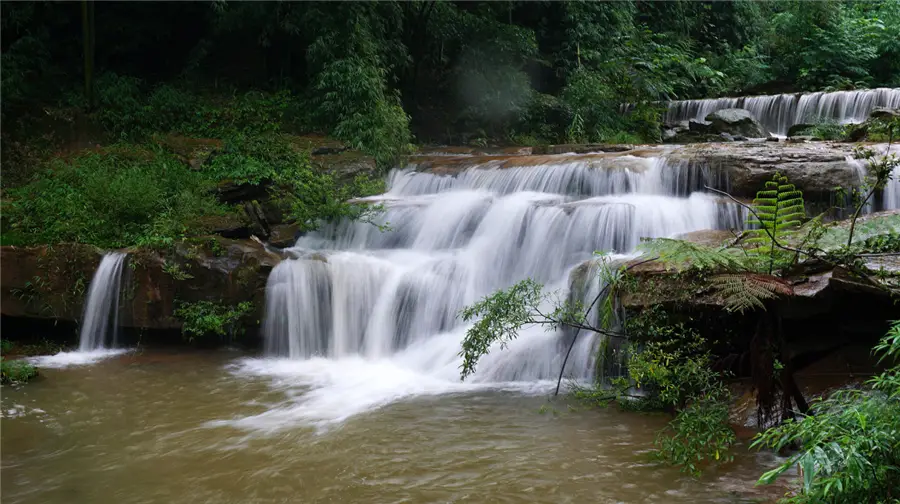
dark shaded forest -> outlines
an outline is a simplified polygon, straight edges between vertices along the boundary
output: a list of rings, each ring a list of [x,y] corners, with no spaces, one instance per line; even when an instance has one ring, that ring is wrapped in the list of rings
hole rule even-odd
[[[620,104],[714,96],[900,85],[900,5],[897,1],[655,2],[634,0],[618,2],[153,2],[20,2],[4,4],[2,15],[3,118],[6,127],[44,105],[71,106],[94,110],[117,135],[156,129],[183,129],[204,98],[240,96],[251,90],[268,94],[262,106],[276,106],[278,118],[298,130],[325,132],[389,160],[411,142],[482,143],[529,143],[560,140],[601,141],[653,140],[657,134],[653,107],[639,107],[625,118],[617,112]],[[152,108],[153,119],[141,115]]]

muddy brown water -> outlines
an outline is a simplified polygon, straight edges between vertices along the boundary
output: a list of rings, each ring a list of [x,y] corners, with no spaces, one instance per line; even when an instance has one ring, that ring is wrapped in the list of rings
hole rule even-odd
[[[559,399],[551,401],[547,394],[487,389],[401,398],[324,424],[291,420],[290,415],[304,415],[302,401],[296,409],[282,409],[284,402],[311,393],[312,389],[285,383],[276,377],[235,373],[233,364],[243,356],[231,352],[176,354],[146,352],[113,357],[91,365],[42,370],[42,378],[24,387],[2,389],[2,503],[181,503],[456,502],[555,503],[673,502],[712,503],[757,502],[779,496],[779,492],[754,489],[755,478],[772,463],[772,456],[748,452],[745,445],[737,447],[735,462],[694,479],[648,460],[648,452],[666,417],[578,407]],[[240,419],[267,419],[266,429],[243,428]],[[328,398],[332,406],[341,406],[342,396]]]

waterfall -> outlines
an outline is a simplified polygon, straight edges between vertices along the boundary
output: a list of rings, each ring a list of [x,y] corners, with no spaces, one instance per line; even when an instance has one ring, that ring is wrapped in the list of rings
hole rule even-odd
[[[808,123],[831,120],[844,124],[863,122],[875,107],[900,108],[900,89],[888,88],[879,88],[870,90],[826,92],[819,92],[803,94],[785,94],[766,96],[738,97],[674,101],[669,103],[665,121],[672,123],[693,119],[702,120],[711,112],[727,108],[743,108],[751,111],[768,131],[778,135],[786,135],[790,127],[795,124]]]
[[[87,352],[115,346],[117,341],[119,298],[122,270],[127,253],[111,252],[105,254],[90,283],[89,290],[83,313],[83,324],[80,332],[79,343],[79,351]]]
[[[617,156],[599,160],[589,155],[535,158],[539,165],[499,168],[495,162],[476,165],[450,176],[397,168],[388,177],[388,192],[371,200],[385,207],[374,223],[389,227],[384,233],[370,223],[341,222],[300,238],[290,251],[296,258],[282,261],[269,276],[264,331],[267,355],[303,361],[364,359],[368,362],[388,361],[426,376],[458,382],[460,342],[467,328],[457,314],[465,306],[525,278],[532,278],[566,298],[569,272],[601,250],[619,254],[631,253],[642,237],[661,237],[703,229],[742,227],[741,207],[699,190],[705,184],[722,184],[705,169],[689,163],[672,164],[662,157]],[[564,337],[539,327],[528,327],[505,351],[496,350],[483,359],[471,381],[485,383],[555,380],[566,349]],[[583,334],[567,364],[567,376],[590,379],[596,338]]]

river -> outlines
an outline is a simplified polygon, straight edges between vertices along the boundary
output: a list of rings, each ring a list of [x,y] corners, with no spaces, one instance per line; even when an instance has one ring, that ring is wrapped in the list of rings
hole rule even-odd
[[[177,353],[148,350],[111,357],[92,365],[43,370],[40,379],[20,388],[2,388],[2,502],[7,503],[171,503],[390,502],[513,502],[544,503],[589,502],[757,502],[767,495],[752,490],[755,479],[772,462],[770,455],[748,452],[745,445],[738,446],[736,461],[695,480],[648,458],[654,437],[667,420],[662,416],[584,407],[563,399],[550,400],[548,387],[533,383],[530,389],[497,386],[430,393],[426,384],[409,384],[415,391],[360,408],[351,383],[337,384],[335,365],[351,371],[359,362],[309,361],[302,363],[255,358],[230,351]],[[371,381],[370,369],[359,374]]]

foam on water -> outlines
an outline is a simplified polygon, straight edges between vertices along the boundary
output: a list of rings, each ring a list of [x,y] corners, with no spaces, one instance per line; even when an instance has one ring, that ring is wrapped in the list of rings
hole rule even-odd
[[[60,352],[54,355],[30,357],[27,360],[39,368],[64,368],[72,366],[80,366],[92,364],[105,359],[126,353],[130,350],[127,349],[99,349],[88,351]]]

